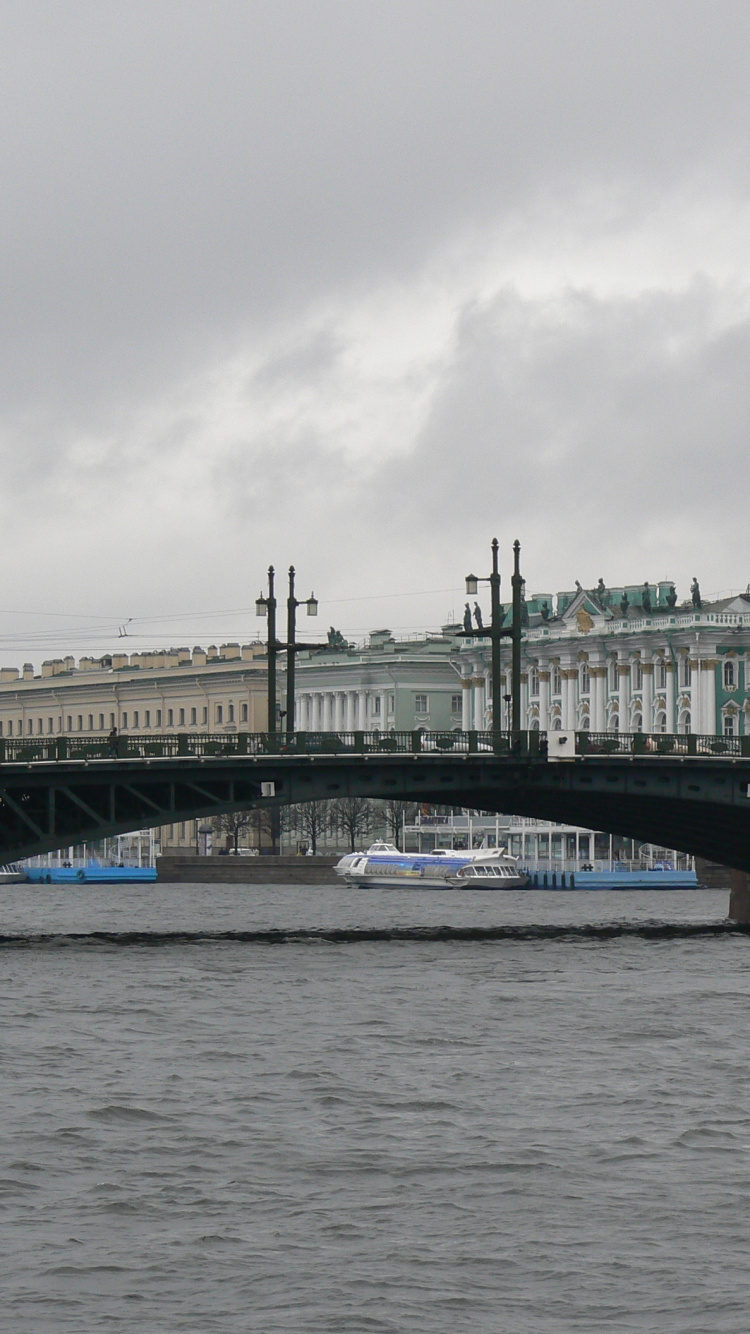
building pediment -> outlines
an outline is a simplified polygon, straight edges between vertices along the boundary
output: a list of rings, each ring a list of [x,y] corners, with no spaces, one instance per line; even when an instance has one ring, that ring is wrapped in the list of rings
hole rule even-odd
[[[564,625],[570,629],[582,634],[588,634],[600,628],[613,619],[612,614],[608,609],[604,609],[590,592],[580,589],[566,608],[561,618]]]

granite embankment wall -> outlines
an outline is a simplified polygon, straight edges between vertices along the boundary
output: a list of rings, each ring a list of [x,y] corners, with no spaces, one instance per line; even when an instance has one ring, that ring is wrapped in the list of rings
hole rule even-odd
[[[340,883],[333,869],[340,858],[340,855],[307,857],[293,855],[248,857],[218,856],[163,856],[157,859],[158,880],[162,882],[264,884],[322,884]]]

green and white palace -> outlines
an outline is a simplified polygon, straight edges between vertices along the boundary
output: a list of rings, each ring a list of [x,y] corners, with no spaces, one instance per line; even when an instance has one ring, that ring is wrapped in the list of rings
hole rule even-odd
[[[522,727],[531,730],[645,731],[735,735],[750,735],[750,591],[704,603],[695,579],[688,599],[679,605],[673,584],[666,582],[608,589],[600,579],[597,588],[535,596],[524,603],[525,625],[522,660]],[[462,728],[484,730],[493,726],[493,702],[490,696],[489,642],[467,639],[456,657],[462,680]],[[504,648],[501,727],[507,727],[507,698],[510,692],[509,648]]]

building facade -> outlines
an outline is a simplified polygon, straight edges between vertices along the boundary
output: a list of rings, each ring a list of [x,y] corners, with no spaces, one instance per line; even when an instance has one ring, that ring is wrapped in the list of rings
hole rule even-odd
[[[537,596],[525,603],[526,628],[523,641],[521,687],[522,727],[529,730],[629,731],[750,735],[750,592],[704,604],[695,581],[690,599],[678,607],[673,585],[667,582],[631,588],[606,589],[601,581],[598,589]],[[493,727],[489,642],[469,639],[458,655],[463,695],[462,725],[465,730]],[[510,693],[509,647],[503,649],[501,728],[509,726],[506,698]]]

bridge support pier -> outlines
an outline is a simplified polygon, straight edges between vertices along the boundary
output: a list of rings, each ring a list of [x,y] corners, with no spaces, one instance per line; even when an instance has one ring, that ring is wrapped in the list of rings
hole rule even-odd
[[[743,871],[732,869],[730,875],[730,890],[729,919],[742,924],[750,924],[750,873]]]

